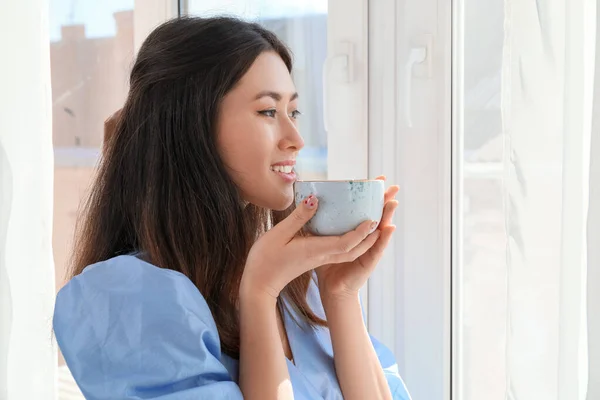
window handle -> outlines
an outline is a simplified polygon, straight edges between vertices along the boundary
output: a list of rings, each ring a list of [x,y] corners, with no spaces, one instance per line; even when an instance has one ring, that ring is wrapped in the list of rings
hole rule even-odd
[[[335,55],[326,58],[322,69],[323,103],[323,118],[325,131],[329,133],[329,100],[330,102],[329,90],[330,78],[335,70],[336,82],[341,83],[348,84],[354,81],[354,65],[353,67],[354,57],[353,46],[351,42],[342,42],[337,44]]]
[[[404,106],[406,123],[409,128],[413,128],[411,102],[412,104],[412,92],[413,70],[416,65],[424,63],[427,59],[428,55],[427,47],[413,47],[410,51],[408,59],[405,68],[405,99]]]

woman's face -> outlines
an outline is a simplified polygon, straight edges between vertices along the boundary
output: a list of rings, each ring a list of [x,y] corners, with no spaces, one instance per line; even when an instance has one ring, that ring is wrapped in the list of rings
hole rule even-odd
[[[217,137],[219,152],[233,180],[241,191],[244,200],[258,206],[276,210],[283,210],[290,206],[293,199],[293,183],[296,178],[294,167],[297,154],[304,144],[298,130],[297,119],[299,112],[297,108],[297,94],[289,72],[283,60],[274,52],[264,52],[256,60],[234,89],[225,96],[220,108]]]

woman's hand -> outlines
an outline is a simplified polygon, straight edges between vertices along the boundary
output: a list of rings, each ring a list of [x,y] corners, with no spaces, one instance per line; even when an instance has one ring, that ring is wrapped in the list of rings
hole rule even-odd
[[[245,398],[293,398],[292,390],[277,321],[276,300],[283,288],[291,281],[302,274],[324,264],[349,264],[367,252],[377,241],[380,231],[370,234],[372,230],[371,221],[367,221],[352,231],[342,236],[327,237],[303,236],[297,234],[313,216],[318,206],[318,199],[311,196],[301,203],[292,214],[263,235],[250,250],[242,277],[240,289],[240,386]],[[357,398],[369,398],[371,394],[389,390],[386,385],[384,376],[363,324],[359,305],[350,313],[333,312],[331,324],[332,340],[336,350],[336,368],[340,369],[345,392],[352,394],[355,390],[351,382],[358,382]],[[354,358],[345,358],[352,355],[357,341],[360,345],[358,353],[360,368],[355,370]],[[347,327],[356,328],[348,340],[340,339]],[[362,377],[363,369],[369,373],[367,381]],[[340,363],[352,364],[349,372]],[[344,315],[350,319],[340,319]]]
[[[248,294],[264,293],[275,299],[287,284],[302,274],[324,264],[331,264],[348,263],[364,254],[376,242],[378,235],[369,234],[372,229],[370,221],[365,222],[354,230],[342,236],[322,237],[310,236],[306,237],[297,235],[303,226],[312,218],[318,208],[318,199],[313,196],[308,196],[296,209],[293,213],[266,233],[254,244],[249,253],[243,274],[240,289],[240,297],[244,298]]]
[[[336,263],[349,261],[361,255],[371,244],[367,238],[370,230],[369,223],[363,224],[353,231],[338,237],[304,237],[297,234],[315,213],[318,203],[317,198],[309,197],[289,216],[263,235],[250,250],[242,277],[239,295],[240,345],[239,384],[245,399],[293,399],[293,393],[279,330],[276,303],[280,292],[290,281],[324,263]]]
[[[398,206],[398,202],[395,197],[399,190],[399,186],[391,186],[386,190],[384,201],[384,209],[381,221],[376,231],[369,235],[365,241],[372,244],[368,246],[368,250],[356,258],[346,262],[340,263],[328,263],[316,269],[321,297],[347,297],[354,298],[374,270],[390,240],[395,228],[391,223],[395,210]],[[381,176],[375,179],[385,180],[385,176]]]

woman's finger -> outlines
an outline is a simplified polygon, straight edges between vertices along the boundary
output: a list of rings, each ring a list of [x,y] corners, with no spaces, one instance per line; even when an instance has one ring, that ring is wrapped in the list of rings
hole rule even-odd
[[[348,253],[338,254],[334,254],[329,256],[326,263],[330,264],[334,264],[346,262],[351,262],[355,260],[367,252],[376,243],[382,233],[378,229],[376,231],[370,234],[360,243],[350,251]]]
[[[391,200],[396,196],[399,191],[399,186],[395,185],[391,186],[386,190],[384,197],[384,204]]]
[[[287,217],[272,228],[272,229],[267,233],[285,241],[286,243],[293,239],[304,226],[315,214],[318,207],[318,199],[313,194],[304,199],[298,207]]]
[[[321,257],[326,257],[331,255],[348,253],[362,242],[373,230],[372,221],[365,221],[359,225],[356,229],[341,236],[319,237],[315,236],[306,238],[306,248],[310,249],[312,256]]]
[[[378,263],[382,256],[384,251],[388,245],[392,236],[392,235],[396,228],[395,225],[388,225],[383,228],[380,235],[378,240],[371,246],[369,250],[362,255],[359,259],[360,262],[363,267],[368,268],[375,266]]]
[[[396,209],[399,204],[400,203],[396,200],[390,200],[385,204],[384,209],[379,227],[382,229],[392,223],[393,216]]]

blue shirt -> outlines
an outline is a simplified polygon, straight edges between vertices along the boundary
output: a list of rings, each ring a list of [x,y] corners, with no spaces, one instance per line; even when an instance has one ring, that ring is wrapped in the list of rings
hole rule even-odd
[[[200,399],[243,399],[238,383],[238,361],[221,353],[218,332],[209,307],[200,292],[186,276],[178,272],[156,267],[133,256],[128,255],[113,258],[90,266],[68,283],[57,296],[53,322],[56,338],[69,368],[86,399],[94,400],[141,399],[175,400]],[[287,365],[296,400],[324,400],[343,399],[335,373],[331,339],[327,328],[304,329],[294,322],[292,315],[285,313],[284,321],[295,362],[288,361]],[[410,400],[409,395],[400,376],[392,353],[372,337],[372,341],[395,400]],[[308,302],[314,312],[321,317],[325,316],[316,284],[312,282],[308,292]]]

